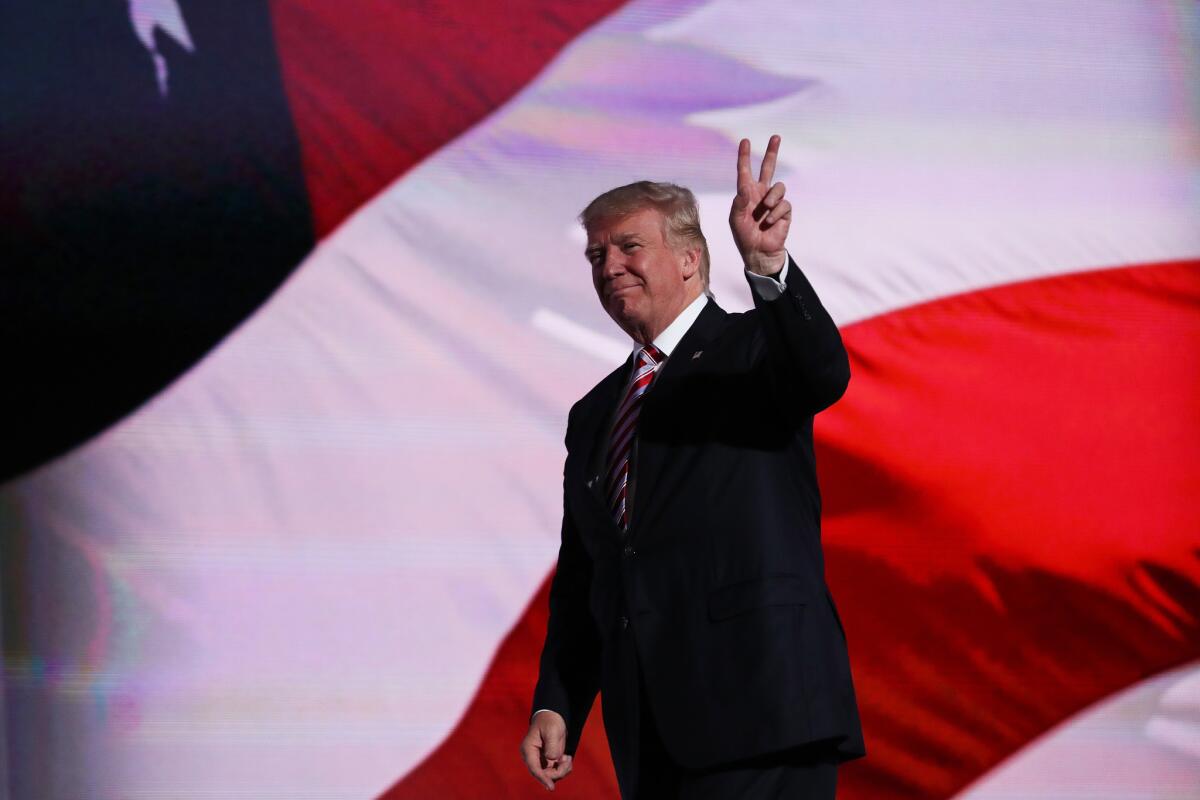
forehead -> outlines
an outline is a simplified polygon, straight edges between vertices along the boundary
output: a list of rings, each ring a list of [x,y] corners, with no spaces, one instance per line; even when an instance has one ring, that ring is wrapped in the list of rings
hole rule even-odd
[[[644,208],[621,216],[606,217],[595,221],[588,229],[587,236],[589,246],[634,236],[662,240],[664,219],[662,213],[654,208]]]

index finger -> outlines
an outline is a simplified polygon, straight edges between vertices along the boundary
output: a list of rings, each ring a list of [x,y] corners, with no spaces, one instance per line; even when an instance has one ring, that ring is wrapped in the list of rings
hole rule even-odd
[[[759,181],[768,186],[771,184],[774,174],[781,137],[778,135],[772,135],[769,141],[767,149],[761,164]]]
[[[748,139],[743,138],[739,144],[737,164],[737,172],[738,188],[753,182],[750,164],[750,159],[751,145]]]
[[[522,752],[526,766],[535,779],[537,780],[549,789],[553,789],[553,781],[546,776],[541,766],[540,748],[532,742],[526,742],[522,747]]]
[[[545,769],[544,774],[553,781],[557,781],[569,774],[572,768],[573,761],[572,757],[568,755],[564,755],[557,763]]]

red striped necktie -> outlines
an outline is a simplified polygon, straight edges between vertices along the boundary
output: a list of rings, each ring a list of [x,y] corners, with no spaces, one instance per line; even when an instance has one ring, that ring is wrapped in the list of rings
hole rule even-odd
[[[606,495],[614,521],[623,528],[627,528],[629,523],[629,511],[627,503],[630,458],[643,396],[648,389],[666,356],[651,343],[637,352],[633,376],[616,414],[609,445],[606,478]]]

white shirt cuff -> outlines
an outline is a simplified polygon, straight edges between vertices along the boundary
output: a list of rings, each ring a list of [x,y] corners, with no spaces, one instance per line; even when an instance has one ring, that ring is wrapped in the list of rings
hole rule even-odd
[[[790,255],[787,255],[782,270],[775,277],[756,274],[747,269],[746,274],[752,288],[763,301],[772,301],[781,296],[786,287],[786,277],[789,267]]]

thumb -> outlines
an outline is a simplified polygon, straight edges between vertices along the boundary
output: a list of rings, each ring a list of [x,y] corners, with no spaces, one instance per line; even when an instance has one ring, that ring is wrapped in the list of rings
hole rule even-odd
[[[553,730],[548,732],[543,732],[543,756],[548,760],[556,760],[562,757],[564,748],[564,736],[561,731]]]

